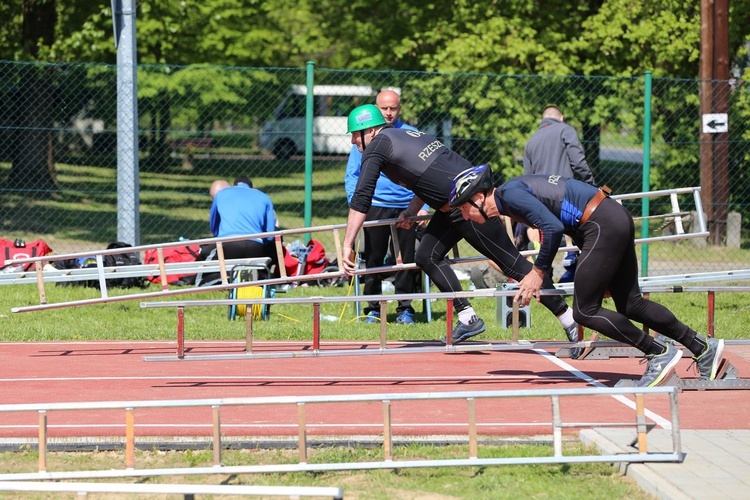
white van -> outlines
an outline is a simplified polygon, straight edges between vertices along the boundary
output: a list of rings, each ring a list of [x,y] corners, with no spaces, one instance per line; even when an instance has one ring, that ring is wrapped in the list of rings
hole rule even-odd
[[[350,137],[347,133],[347,116],[353,108],[362,104],[373,103],[376,93],[371,86],[341,85],[315,85],[314,88],[313,153],[334,154],[348,154],[352,148]],[[271,152],[279,159],[287,159],[293,155],[302,154],[305,149],[305,119],[307,87],[302,85],[293,85],[287,95],[274,112],[274,118],[264,124],[259,140],[261,147]]]

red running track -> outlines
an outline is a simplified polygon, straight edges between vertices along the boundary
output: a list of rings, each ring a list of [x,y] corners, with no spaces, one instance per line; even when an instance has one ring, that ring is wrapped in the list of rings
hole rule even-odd
[[[612,387],[621,378],[639,378],[645,368],[637,358],[612,358],[608,360],[572,360],[555,358],[553,351],[505,351],[452,354],[432,353],[331,357],[168,362],[145,362],[143,356],[174,355],[175,342],[52,342],[48,343],[0,343],[0,403],[29,403],[207,399],[246,397],[576,388],[596,385]],[[750,391],[740,390],[685,391],[679,395],[680,422],[683,429],[750,429]],[[477,401],[478,433],[486,435],[529,435],[548,432],[551,415],[549,398],[515,399]],[[394,402],[392,410],[393,432],[398,435],[467,435],[466,401]],[[338,405],[307,405],[308,434],[325,436],[381,435],[383,418],[380,402]],[[222,433],[228,436],[297,436],[297,413],[294,405],[221,409]],[[183,409],[137,409],[134,432],[141,437],[211,436],[211,408]],[[122,410],[51,412],[48,417],[49,438],[124,437],[125,417]],[[562,398],[562,411],[565,422],[633,422],[634,412],[622,397]],[[37,413],[0,413],[0,438],[35,438],[39,434]],[[245,347],[241,342],[189,342],[187,354],[241,353]],[[750,377],[750,346],[727,345],[725,355],[743,377]],[[670,421],[668,397],[651,395],[646,401],[648,414],[659,426]],[[255,352],[301,349],[301,343],[254,343]],[[697,376],[689,368],[691,360],[682,358],[676,372],[685,379]],[[323,349],[364,348],[364,343],[327,343]]]

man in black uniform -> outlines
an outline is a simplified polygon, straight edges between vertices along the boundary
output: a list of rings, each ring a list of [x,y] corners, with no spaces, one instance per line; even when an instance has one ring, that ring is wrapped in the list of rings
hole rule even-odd
[[[363,153],[359,180],[351,200],[343,251],[343,268],[350,273],[356,270],[354,242],[370,207],[377,180],[381,172],[394,182],[412,190],[416,195],[402,217],[413,216],[425,202],[436,211],[426,227],[415,257],[416,264],[426,272],[441,292],[461,291],[462,287],[446,257],[449,251],[462,239],[466,239],[474,248],[497,264],[507,277],[520,281],[533,267],[516,249],[498,218],[485,225],[463,220],[459,210],[451,208],[448,203],[451,183],[456,174],[472,166],[467,160],[448,148],[434,136],[418,131],[393,128],[387,124],[378,108],[372,105],[363,105],[354,109],[348,117],[348,132],[352,134],[352,141]],[[452,333],[453,343],[458,343],[485,331],[484,321],[477,317],[468,300],[458,297],[452,301],[459,320]],[[572,317],[572,311],[561,297],[548,295],[541,301],[560,321],[569,340],[577,342],[577,326]],[[551,289],[554,285],[548,277],[543,286]],[[411,221],[402,220],[407,226]]]
[[[681,322],[666,307],[642,297],[638,282],[638,266],[634,241],[635,231],[632,216],[627,210],[608,196],[608,192],[580,181],[555,175],[527,175],[514,178],[497,188],[493,186],[489,166],[471,167],[455,177],[451,191],[450,205],[460,209],[464,218],[478,223],[489,222],[505,215],[540,230],[542,245],[533,267],[521,281],[515,300],[526,306],[533,297],[540,299],[539,292],[564,234],[571,236],[581,252],[574,280],[573,312],[576,321],[615,340],[626,343],[643,351],[649,364],[643,376],[635,385],[646,387],[655,386],[668,379],[683,354],[672,342],[663,342],[649,335],[630,321],[636,321],[682,344],[692,353],[702,380],[715,380],[725,341],[702,336]],[[606,291],[610,293],[617,311],[602,308],[602,302]]]

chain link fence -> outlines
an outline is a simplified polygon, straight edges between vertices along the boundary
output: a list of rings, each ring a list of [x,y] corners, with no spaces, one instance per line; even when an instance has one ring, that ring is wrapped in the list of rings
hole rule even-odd
[[[208,237],[209,184],[214,180],[247,176],[273,199],[282,229],[345,223],[348,210],[343,182],[350,139],[346,132],[346,116],[354,106],[372,101],[381,88],[401,89],[403,120],[433,134],[474,163],[488,162],[505,178],[521,174],[524,144],[538,127],[543,106],[556,103],[579,133],[597,182],[621,193],[702,185],[705,209],[712,235],[708,240],[650,244],[649,265],[653,274],[746,268],[750,209],[750,185],[745,181],[750,169],[750,93],[746,81],[704,82],[697,80],[597,77],[549,77],[545,76],[379,71],[350,71],[315,68],[250,68],[199,66],[138,66],[140,244]],[[0,238],[44,239],[57,253],[101,249],[117,238],[117,68],[112,65],[0,63]],[[728,115],[728,133],[702,133],[702,116],[717,108],[701,105],[701,95],[708,94]],[[663,220],[653,219],[648,230],[652,236],[671,229]],[[306,159],[305,129],[313,127],[311,161]],[[643,136],[650,136],[650,163],[644,167]],[[314,81],[313,114],[307,115],[307,90]],[[320,241],[331,251],[335,246],[325,236]],[[629,207],[636,215],[641,211],[640,201]],[[652,205],[652,213],[666,213],[661,207]],[[461,254],[475,255],[469,248]],[[652,99],[644,98],[650,88]]]

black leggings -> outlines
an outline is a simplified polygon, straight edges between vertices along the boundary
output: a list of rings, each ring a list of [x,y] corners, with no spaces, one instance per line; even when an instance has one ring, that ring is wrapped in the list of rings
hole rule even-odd
[[[367,268],[379,267],[384,265],[384,260],[391,245],[391,228],[387,225],[364,228],[364,257]],[[411,229],[397,229],[397,236],[403,264],[414,262],[417,229],[414,225]],[[412,294],[416,292],[419,280],[419,270],[402,270],[395,273],[394,286],[396,294]],[[404,209],[379,207],[372,206],[367,214],[366,221],[397,218]],[[364,279],[364,295],[380,295],[382,291],[381,281],[383,276],[379,274],[365,274]],[[407,311],[414,313],[410,300],[398,300],[397,314]],[[371,311],[380,311],[380,305],[378,301],[368,303],[364,310],[366,315]]]
[[[636,321],[651,329],[690,347],[697,333],[681,322],[664,306],[643,298],[638,283],[638,268],[634,240],[634,222],[629,212],[613,200],[605,198],[587,222],[579,228],[579,234],[584,241],[578,261],[574,281],[574,319],[580,324],[593,329],[615,340],[634,346],[646,353],[653,352],[653,338],[632,322]],[[610,293],[616,308],[616,312],[601,307],[606,290]]]
[[[520,254],[509,237],[500,218],[492,218],[481,224],[464,220],[459,210],[455,209],[448,213],[439,211],[434,214],[426,228],[417,250],[415,261],[419,267],[423,269],[441,292],[453,292],[462,290],[461,284],[446,257],[448,253],[461,239],[465,239],[472,247],[497,264],[506,276],[517,281],[522,280],[532,269],[532,264]],[[553,295],[542,296],[542,304],[558,317],[566,311],[567,305],[562,297]],[[462,298],[455,298],[453,303],[457,313],[471,306],[469,300]],[[548,275],[544,277],[543,288],[553,288],[554,284]]]

